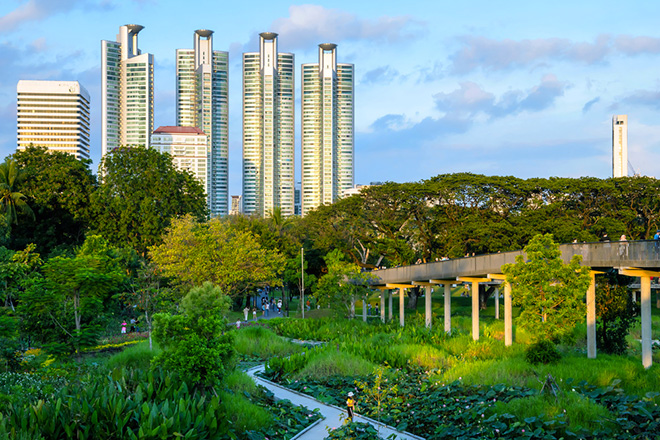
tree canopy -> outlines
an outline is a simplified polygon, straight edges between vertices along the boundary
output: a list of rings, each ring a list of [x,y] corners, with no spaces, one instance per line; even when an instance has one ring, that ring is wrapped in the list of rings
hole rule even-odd
[[[113,150],[105,155],[100,166],[102,182],[91,198],[95,230],[117,246],[130,246],[142,255],[146,255],[148,247],[160,243],[161,237],[174,218],[190,214],[199,221],[207,217],[206,198],[202,184],[186,171],[179,170],[174,166],[170,155],[142,147],[121,147]]]

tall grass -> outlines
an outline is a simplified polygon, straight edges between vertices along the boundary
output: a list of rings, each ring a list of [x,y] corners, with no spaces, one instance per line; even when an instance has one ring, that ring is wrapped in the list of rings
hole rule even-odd
[[[305,350],[299,345],[286,340],[278,336],[270,330],[266,328],[258,326],[244,328],[235,333],[234,346],[237,352],[241,354],[258,357],[265,360],[274,356],[286,356]]]
[[[257,430],[265,427],[273,423],[273,416],[261,407],[251,403],[243,394],[224,392],[220,392],[219,395],[226,414],[234,428],[234,432],[243,432],[251,430]]]
[[[300,372],[296,376],[297,379],[305,378],[306,379],[320,379],[335,375],[348,376],[367,375],[372,373],[376,366],[375,364],[355,355],[332,349],[327,349],[314,356]]]
[[[123,368],[140,369],[145,370],[150,368],[151,360],[156,356],[161,353],[161,350],[155,342],[153,344],[153,350],[150,350],[148,341],[144,341],[129,347],[107,359],[106,363],[107,367],[111,369],[125,367]]]
[[[511,414],[522,420],[531,417],[539,418],[545,421],[549,421],[558,416],[565,421],[571,430],[577,430],[581,427],[591,430],[606,428],[616,429],[615,416],[608,409],[577,393],[569,392],[561,395],[556,400],[553,396],[543,395],[538,395],[522,398],[513,399],[507,403],[497,402],[491,410],[496,414]]]

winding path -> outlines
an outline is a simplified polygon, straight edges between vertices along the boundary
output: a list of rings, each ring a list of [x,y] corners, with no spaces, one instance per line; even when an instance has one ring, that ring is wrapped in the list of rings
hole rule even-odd
[[[310,410],[319,409],[319,412],[324,418],[318,421],[296,436],[294,440],[320,440],[325,438],[328,434],[328,430],[340,427],[344,421],[339,416],[347,412],[335,406],[322,403],[315,399],[306,395],[288,389],[269,381],[255,375],[255,373],[264,372],[264,365],[260,365],[245,372],[254,379],[257,384],[263,386],[273,393],[276,399],[285,399],[290,401],[296,405],[302,405]],[[383,439],[387,439],[390,435],[394,434],[397,440],[424,440],[423,438],[406,432],[402,432],[398,431],[392,427],[385,425],[374,420],[356,414],[354,420],[365,423],[369,423],[378,429],[380,435]]]

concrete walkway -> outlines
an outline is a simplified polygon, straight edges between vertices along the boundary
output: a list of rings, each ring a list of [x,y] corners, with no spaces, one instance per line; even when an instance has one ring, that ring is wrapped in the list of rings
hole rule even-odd
[[[255,375],[254,373],[263,372],[265,368],[264,365],[260,365],[245,372],[253,378],[258,385],[262,385],[273,393],[276,399],[285,399],[290,401],[295,405],[301,405],[311,410],[318,409],[320,413],[324,418],[309,427],[293,439],[298,440],[321,440],[328,436],[328,429],[338,428],[343,424],[343,420],[340,419],[340,415],[346,416],[346,411],[335,406],[322,403],[315,399],[306,395],[285,388]],[[393,428],[368,418],[356,414],[353,420],[365,423],[369,423],[378,429],[380,435],[383,439],[387,439],[390,435],[394,434],[397,440],[424,440],[423,438],[409,433],[400,432]]]

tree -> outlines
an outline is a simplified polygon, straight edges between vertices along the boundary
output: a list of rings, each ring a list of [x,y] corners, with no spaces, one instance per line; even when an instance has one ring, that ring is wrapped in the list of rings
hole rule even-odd
[[[606,353],[615,354],[625,354],[628,345],[626,337],[639,314],[639,309],[633,302],[627,287],[630,277],[619,276],[614,273],[610,273],[605,276],[599,276],[599,281],[604,281],[597,284],[596,297],[597,330],[596,332],[598,348]]]
[[[193,177],[189,172],[176,169],[169,154],[142,147],[120,147],[105,155],[99,168],[103,176],[101,185],[91,198],[95,229],[117,247],[130,246],[144,257],[148,248],[161,242],[161,237],[171,223],[172,219],[191,214],[197,221],[207,218],[206,198],[202,184]]]
[[[328,254],[325,258],[328,269],[328,273],[320,278],[318,282],[318,287],[314,295],[319,305],[331,307],[336,311],[344,314],[348,317],[353,318],[355,314],[355,302],[357,298],[361,298],[367,293],[370,280],[375,277],[369,272],[362,272],[359,265],[344,261],[344,256],[339,250],[334,250]]]
[[[18,299],[18,293],[23,287],[22,283],[24,279],[35,274],[43,263],[38,253],[34,252],[35,248],[35,244],[31,244],[21,251],[12,251],[0,246],[0,282],[3,287],[5,297],[4,302],[4,307],[10,307],[12,311],[15,311],[15,304]]]
[[[179,315],[159,314],[154,315],[154,338],[163,350],[154,361],[155,364],[176,371],[186,380],[197,387],[211,387],[220,382],[225,375],[231,368],[230,360],[234,352],[230,333],[225,332],[226,324],[223,314],[229,309],[231,301],[227,296],[222,294],[221,289],[207,281],[202,286],[193,288],[182,300]]]
[[[48,345],[49,350],[58,355],[80,353],[82,348],[94,345],[97,340],[99,325],[102,321],[105,303],[112,295],[120,290],[125,277],[120,261],[115,255],[115,249],[111,248],[105,240],[98,236],[89,236],[73,258],[60,256],[49,259],[43,266],[43,278],[32,280],[26,287],[19,310],[28,328]],[[50,323],[50,331],[46,330]]]
[[[233,227],[228,221],[216,218],[204,223],[198,223],[190,215],[180,219],[174,220],[164,236],[162,244],[150,248],[150,257],[164,275],[169,276],[188,286],[198,286],[208,281],[220,287],[223,293],[232,298],[240,297],[252,289],[264,285],[279,285],[281,282],[278,277],[284,267],[284,258],[279,252],[265,249],[260,245],[258,239],[251,232]]]
[[[583,299],[591,281],[590,267],[580,266],[581,256],[575,255],[567,265],[562,262],[559,246],[553,240],[551,234],[539,235],[534,237],[524,249],[527,256],[527,261],[521,256],[516,257],[516,263],[502,266],[502,270],[510,285],[513,304],[521,306],[521,312],[518,323],[538,339],[555,339],[572,330],[575,324],[584,320],[586,307]]]
[[[4,162],[0,164],[0,208],[5,216],[7,224],[18,224],[18,212],[24,214],[34,219],[34,213],[26,201],[26,196],[19,191],[21,185],[24,181],[26,176],[24,170],[22,170],[14,159],[7,157]]]
[[[18,223],[12,230],[12,246],[16,249],[33,242],[37,245],[37,251],[44,255],[62,247],[70,249],[83,244],[90,220],[90,198],[97,186],[96,179],[90,170],[91,160],[87,159],[78,160],[71,154],[49,151],[42,147],[29,147],[13,154],[13,159],[25,172],[25,180],[20,189],[35,213],[35,221]]]

